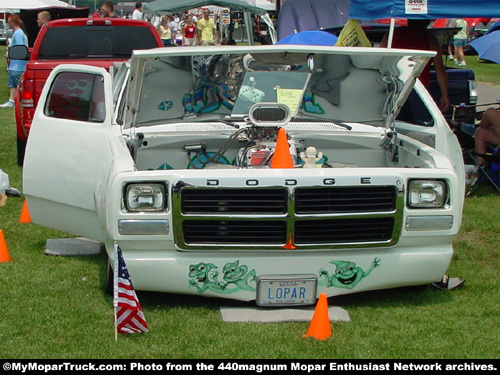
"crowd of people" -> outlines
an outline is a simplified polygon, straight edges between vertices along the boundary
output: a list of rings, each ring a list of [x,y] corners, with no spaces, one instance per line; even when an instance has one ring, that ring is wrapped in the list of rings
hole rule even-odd
[[[209,9],[205,9],[200,13],[195,14],[189,13],[166,15],[161,17],[157,30],[163,42],[164,46],[188,46],[224,44],[236,44],[232,37],[232,32],[234,29],[234,20],[232,16],[228,24],[224,29],[227,38],[221,39],[219,31],[215,21]],[[96,9],[92,17],[97,18],[113,18],[117,17],[114,11],[114,5],[110,0],[102,3],[100,9]],[[142,2],[136,2],[134,11],[130,16],[126,15],[125,17],[137,20],[145,20],[142,9]]]
[[[234,20],[231,16],[230,22],[224,27],[224,38],[221,37],[217,24],[209,9],[204,9],[201,14],[185,13],[181,15],[177,14],[162,16],[158,31],[165,46],[173,46],[177,45],[186,46],[203,46],[220,44],[227,45],[236,45],[232,32],[234,29]]]

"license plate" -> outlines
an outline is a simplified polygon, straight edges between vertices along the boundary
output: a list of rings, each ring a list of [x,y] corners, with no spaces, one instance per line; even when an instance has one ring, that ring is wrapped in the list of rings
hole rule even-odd
[[[307,274],[305,275],[262,275],[257,278],[257,290],[256,303],[260,306],[267,306],[308,305],[316,303],[317,277],[313,274]]]

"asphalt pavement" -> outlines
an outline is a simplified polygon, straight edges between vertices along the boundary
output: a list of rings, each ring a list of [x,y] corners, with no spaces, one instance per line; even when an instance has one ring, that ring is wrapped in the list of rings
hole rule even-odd
[[[478,85],[478,99],[477,103],[479,104],[490,103],[495,103],[500,102],[500,86],[498,86],[482,84]]]

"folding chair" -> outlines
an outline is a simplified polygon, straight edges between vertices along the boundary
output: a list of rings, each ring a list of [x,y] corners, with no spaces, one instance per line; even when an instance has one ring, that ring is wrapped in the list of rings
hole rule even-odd
[[[480,120],[485,109],[496,105],[500,105],[500,98],[498,102],[493,102],[481,104],[465,105],[452,105],[452,115],[449,123],[460,144],[463,149],[474,149],[474,141],[472,135],[467,132],[464,132],[462,126],[467,119],[470,118],[469,110],[472,108],[475,108],[475,120],[478,121]],[[478,107],[485,107],[484,109],[477,111]]]
[[[493,153],[481,154],[477,153],[473,150],[467,151],[464,154],[470,162],[471,161],[476,167],[478,172],[477,178],[469,187],[466,193],[466,197],[471,196],[479,191],[483,187],[489,184],[498,192],[500,193],[500,146]],[[477,156],[482,157],[485,161],[485,165],[480,165],[477,160]]]
[[[496,102],[472,105],[453,105],[452,126],[456,129],[455,134],[459,140],[463,150],[464,160],[465,164],[471,164],[475,166],[478,172],[475,180],[468,188],[466,192],[466,196],[470,196],[476,193],[483,187],[489,184],[497,191],[500,192],[499,174],[500,172],[500,146],[498,145],[489,152],[485,154],[480,154],[474,151],[473,129],[468,129],[473,132],[464,132],[462,127],[458,119],[459,115],[465,111],[470,107],[490,107],[496,105],[500,105],[500,100]],[[480,120],[485,110],[480,111],[476,111],[476,120]],[[477,156],[483,158],[485,161],[484,165],[480,165],[477,160]]]

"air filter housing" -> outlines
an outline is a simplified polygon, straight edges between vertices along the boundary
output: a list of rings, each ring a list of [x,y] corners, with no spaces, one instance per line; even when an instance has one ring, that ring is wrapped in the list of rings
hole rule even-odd
[[[282,127],[288,123],[291,119],[291,112],[288,106],[284,104],[268,102],[260,102],[252,106],[249,111],[249,117],[252,123],[257,126],[265,126],[267,127],[271,126]]]

